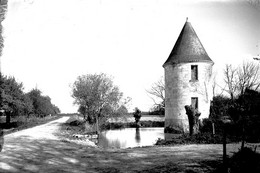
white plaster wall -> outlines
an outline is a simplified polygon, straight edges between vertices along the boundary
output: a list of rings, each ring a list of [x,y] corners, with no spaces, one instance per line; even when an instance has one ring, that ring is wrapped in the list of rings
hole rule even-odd
[[[212,94],[210,82],[212,71],[212,67],[213,63],[198,62],[194,63],[183,63],[172,65],[165,65],[165,100],[166,98],[165,105],[165,127],[171,126],[178,127],[188,133],[189,125],[188,120],[184,106],[187,105],[191,105],[191,97],[198,97],[198,109],[201,113],[200,119],[209,117],[210,102],[212,99]],[[198,81],[191,81],[191,65],[198,65]]]

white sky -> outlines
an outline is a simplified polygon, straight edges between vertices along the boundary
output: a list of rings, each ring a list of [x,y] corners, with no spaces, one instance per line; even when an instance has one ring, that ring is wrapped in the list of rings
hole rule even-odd
[[[5,45],[1,62],[1,71],[6,75],[13,75],[19,82],[23,82],[26,92],[36,87],[52,98],[52,102],[60,108],[62,112],[76,112],[77,107],[73,105],[73,100],[70,87],[79,75],[103,72],[114,77],[114,83],[119,86],[125,97],[129,96],[133,99],[129,112],[136,106],[146,112],[152,107],[153,102],[145,91],[164,74],[163,64],[168,57],[183,26],[187,16],[207,52],[215,64],[215,69],[221,76],[223,66],[227,63],[238,63],[247,58],[260,54],[260,10],[243,1],[220,1],[158,0],[9,0],[7,17],[3,23],[4,29]]]

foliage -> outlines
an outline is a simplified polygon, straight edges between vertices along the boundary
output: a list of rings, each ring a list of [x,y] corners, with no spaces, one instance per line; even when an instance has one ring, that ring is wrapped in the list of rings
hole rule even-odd
[[[229,164],[230,170],[229,172],[232,173],[243,173],[247,172],[254,173],[259,173],[260,171],[260,154],[253,151],[250,148],[244,147],[236,153],[230,158]]]
[[[246,89],[240,96],[233,100],[225,97],[220,96],[214,97],[211,106],[209,119],[203,120],[203,127],[201,128],[201,132],[208,132],[212,131],[212,123],[214,123],[216,133],[222,134],[223,130],[223,126],[222,117],[227,116],[232,120],[232,123],[227,126],[227,133],[241,140],[241,136],[243,135],[245,136],[245,140],[253,142],[259,142],[260,140],[259,133],[260,135],[260,107],[259,109],[260,101],[260,93],[254,90]]]
[[[59,108],[51,103],[51,98],[48,96],[44,96],[42,95],[40,90],[36,88],[34,89],[32,89],[29,93],[28,91],[27,95],[30,99],[32,101],[33,109],[33,113],[39,116],[43,117],[47,115],[52,115],[56,114],[60,112]]]
[[[137,124],[140,120],[142,115],[142,113],[140,109],[136,107],[134,112],[133,113],[134,119],[135,117],[135,121]]]
[[[112,79],[102,72],[101,74],[90,74],[79,76],[73,85],[72,90],[72,97],[76,100],[73,102],[79,106],[78,112],[84,115],[84,119],[88,121],[91,124],[96,123],[98,120],[100,125],[105,122],[107,118],[113,115],[128,112],[125,106],[120,102],[123,94],[120,92],[118,87],[114,85]]]
[[[180,134],[184,133],[183,132],[183,130],[179,127],[172,126],[168,126],[164,128],[164,133]]]
[[[28,93],[23,92],[23,84],[16,81],[17,80],[13,77],[8,77],[1,74],[1,83],[0,87],[1,93],[1,98],[0,109],[5,111],[5,113],[7,117],[7,123],[10,123],[10,117],[21,116],[28,116],[32,114],[40,116],[45,116],[51,114],[55,114],[59,113],[59,111],[58,107],[57,107],[51,103],[51,101],[50,97],[46,96],[42,96],[40,90],[36,89],[34,89]]]
[[[161,105],[154,105],[149,112],[149,115],[165,115],[165,108]]]
[[[1,74],[1,87],[0,85],[1,93],[1,102],[0,109],[6,110],[5,111],[6,113],[11,116],[17,116],[27,114],[31,112],[32,110],[32,103],[30,100],[23,91],[23,85],[22,83],[18,83],[14,77],[8,77]]]
[[[229,98],[221,96],[215,96],[217,97],[213,97],[213,99],[211,103],[210,109],[210,113],[209,118],[215,123],[217,123],[221,118],[222,117],[227,115],[228,114],[228,110],[231,104],[231,100]]]

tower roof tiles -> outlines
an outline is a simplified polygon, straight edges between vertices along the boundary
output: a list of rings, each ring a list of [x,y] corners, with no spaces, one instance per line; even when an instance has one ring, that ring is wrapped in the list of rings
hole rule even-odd
[[[186,21],[178,38],[168,58],[164,64],[163,66],[170,64],[184,63],[193,62],[213,62],[208,55],[194,30],[190,22]]]

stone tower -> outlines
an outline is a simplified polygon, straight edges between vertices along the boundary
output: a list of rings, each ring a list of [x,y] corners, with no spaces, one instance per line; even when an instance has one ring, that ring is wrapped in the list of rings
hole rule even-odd
[[[184,106],[187,105],[191,105],[198,110],[201,114],[200,119],[209,117],[210,102],[212,98],[211,91],[210,92],[211,86],[209,88],[212,71],[213,62],[208,55],[205,50],[194,30],[190,22],[187,20],[183,27],[181,32],[167,60],[163,65],[165,72],[165,130],[176,130],[185,132],[189,132],[189,127],[188,118]]]

